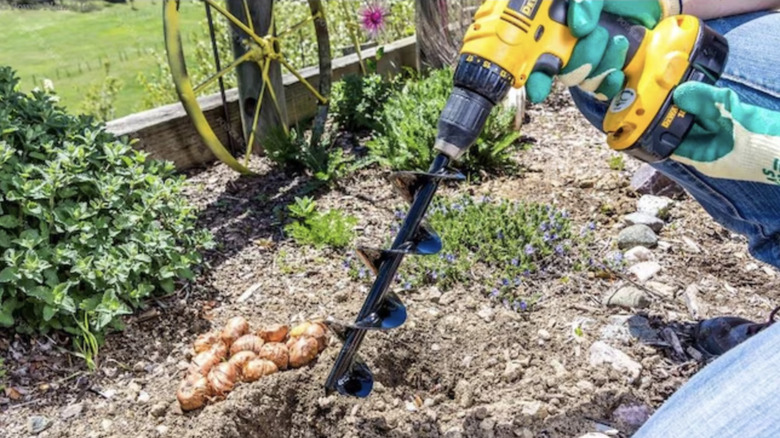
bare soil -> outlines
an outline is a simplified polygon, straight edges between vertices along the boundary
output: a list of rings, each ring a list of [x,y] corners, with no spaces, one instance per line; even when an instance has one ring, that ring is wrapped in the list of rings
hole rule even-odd
[[[599,277],[584,271],[534,284],[543,297],[533,312],[515,313],[487,299],[475,285],[463,284],[441,294],[428,288],[401,293],[410,317],[400,329],[369,335],[360,352],[376,375],[375,391],[366,400],[324,395],[323,384],[341,344],[335,339],[313,365],[238,386],[225,400],[194,412],[182,414],[174,397],[197,335],[222,325],[228,318],[242,314],[255,326],[269,322],[292,322],[318,316],[352,321],[364,299],[367,285],[350,279],[340,264],[349,251],[305,249],[284,238],[276,209],[284,208],[307,181],[302,177],[289,177],[258,158],[253,165],[259,176],[240,178],[220,163],[189,176],[189,196],[202,211],[202,224],[213,231],[220,246],[208,256],[205,274],[170,297],[149,302],[147,309],[127,319],[127,330],[108,336],[96,372],[88,372],[81,361],[68,353],[70,343],[58,337],[25,338],[0,331],[0,349],[6,365],[6,394],[0,394],[0,437],[28,437],[28,423],[33,416],[44,416],[50,425],[39,437],[514,437],[571,437],[612,428],[627,437],[637,428],[614,415],[617,408],[652,412],[701,367],[695,363],[676,363],[623,333],[620,323],[629,312],[602,306],[602,298],[628,283],[628,276]],[[583,120],[565,93],[557,93],[548,103],[530,109],[531,122],[524,127],[524,134],[537,140],[532,148],[517,155],[523,171],[511,177],[488,178],[481,184],[444,189],[439,196],[452,196],[460,192],[541,202],[568,209],[578,227],[595,221],[599,256],[613,249],[624,215],[635,211],[638,196],[627,184],[638,164],[627,159],[626,171],[609,170],[608,160],[612,156],[601,135]],[[647,313],[668,320],[692,320],[680,293],[692,283],[699,285],[702,317],[730,314],[763,321],[778,300],[778,273],[748,256],[744,239],[721,228],[691,199],[678,200],[660,237],[663,243],[654,253],[664,270],[646,285],[654,299]],[[340,208],[359,218],[359,242],[375,245],[385,240],[395,207],[402,203],[377,170],[366,170],[341,183],[338,189],[312,193],[323,208]],[[643,366],[636,381],[606,365],[592,366],[588,362],[590,344],[601,339],[613,345]],[[582,337],[573,334],[576,326],[582,327]]]

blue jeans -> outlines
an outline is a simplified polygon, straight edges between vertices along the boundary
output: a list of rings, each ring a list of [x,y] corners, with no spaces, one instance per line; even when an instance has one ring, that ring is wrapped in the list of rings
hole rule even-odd
[[[745,342],[704,368],[670,398],[634,436],[642,438],[683,437],[688,438],[705,437],[780,438],[780,324],[776,324]],[[667,159],[653,166],[679,183],[697,200],[714,219],[726,227],[748,237],[750,253],[756,258],[780,268],[780,186],[711,178],[699,173],[694,168]],[[729,39],[730,54],[724,75],[717,85],[735,90],[744,102],[780,111],[780,13],[761,12],[714,20],[706,23]],[[578,89],[571,89],[572,95],[579,109],[592,124],[600,129],[607,106]]]

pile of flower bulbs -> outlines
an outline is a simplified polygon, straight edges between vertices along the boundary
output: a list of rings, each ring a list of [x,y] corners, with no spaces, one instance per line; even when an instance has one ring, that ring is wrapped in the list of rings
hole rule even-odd
[[[195,355],[190,365],[188,375],[180,385],[176,396],[183,411],[188,411],[201,408],[209,401],[222,399],[240,382],[253,382],[263,377],[291,367],[298,368],[310,363],[326,346],[328,342],[326,326],[321,322],[305,322],[290,329],[287,325],[268,325],[253,334],[246,319],[242,317],[231,318],[222,331],[207,333],[199,336],[194,344]]]

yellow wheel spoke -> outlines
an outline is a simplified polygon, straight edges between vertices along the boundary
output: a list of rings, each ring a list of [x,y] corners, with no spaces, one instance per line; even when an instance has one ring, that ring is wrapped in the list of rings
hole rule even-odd
[[[275,36],[280,39],[289,34],[296,31],[306,24],[315,20],[316,19],[321,17],[321,13],[319,11],[316,15],[312,15],[300,22],[281,32]]]
[[[243,0],[243,4],[246,18],[250,28],[253,33],[254,33],[253,21],[252,21],[249,9],[247,2],[247,0]]]
[[[204,82],[193,89],[194,93],[197,94],[202,91],[209,86],[215,81],[222,77],[238,66],[241,63],[245,61],[251,57],[251,52],[247,52],[233,62],[225,68],[210,77]]]
[[[284,57],[281,57],[277,60],[304,85],[310,92],[314,94],[317,99],[323,104],[327,103],[328,99],[322,96],[317,89],[298,72],[294,67],[290,65]]]
[[[252,127],[247,147],[247,151],[245,157],[245,164],[247,167],[251,156],[254,144],[259,117],[265,93],[267,83],[264,79],[257,101],[255,111],[253,117]],[[270,59],[266,59],[263,65],[261,65],[262,73],[264,78],[270,64]]]
[[[255,32],[244,24],[243,22],[233,15],[223,7],[218,4],[216,0],[203,0],[206,2],[236,26],[250,36],[255,42],[260,43],[262,42],[262,38],[255,34]]]

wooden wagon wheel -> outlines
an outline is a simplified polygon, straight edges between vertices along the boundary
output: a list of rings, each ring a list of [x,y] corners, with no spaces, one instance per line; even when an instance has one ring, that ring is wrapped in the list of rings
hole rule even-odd
[[[271,14],[268,32],[256,32],[250,13],[257,5],[250,0],[231,0],[241,5],[241,14],[231,13],[224,0],[203,0],[210,27],[217,71],[200,84],[193,86],[193,82],[188,74],[185,55],[182,43],[179,9],[181,0],[163,0],[164,34],[168,60],[178,96],[199,134],[216,157],[238,172],[249,174],[248,163],[254,146],[258,140],[258,123],[264,101],[273,105],[283,130],[287,133],[287,118],[283,109],[284,96],[278,95],[271,83],[270,70],[276,62],[296,77],[311,93],[319,106],[312,122],[312,142],[318,141],[324,129],[331,86],[331,62],[329,36],[324,11],[321,0],[308,0],[311,16],[285,29],[276,29],[275,14]],[[241,105],[248,115],[253,113],[251,127],[245,126],[245,147],[230,152],[220,140],[206,118],[196,98],[217,83],[221,84],[223,105],[226,105],[223,82],[223,78],[246,63],[251,63],[263,81],[257,97],[243,100]],[[288,60],[283,53],[285,38],[301,30],[306,26],[313,26],[318,49],[319,81],[317,88],[304,78]],[[219,59],[212,20],[212,10],[214,16],[227,21],[231,29],[236,57],[223,68]],[[218,129],[227,130],[230,139],[229,116],[225,116],[226,121]],[[236,158],[243,152],[244,158],[243,163]]]

